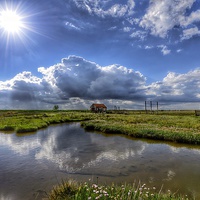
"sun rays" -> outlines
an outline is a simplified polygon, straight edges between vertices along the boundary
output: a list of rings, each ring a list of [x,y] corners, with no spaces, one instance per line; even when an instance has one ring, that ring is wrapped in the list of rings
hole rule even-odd
[[[26,3],[22,4],[23,3],[13,4],[15,3],[10,4],[6,3],[5,4],[0,6],[0,38],[3,45],[4,50],[3,55],[4,53],[7,58],[8,55],[12,56],[13,54],[13,48],[17,49],[18,48],[25,48],[27,52],[28,51],[30,52],[33,46],[34,47],[37,43],[38,42],[34,40],[33,34],[44,36],[43,31],[42,29],[38,29],[40,22],[35,20],[36,18],[37,20],[41,13],[36,10],[33,10],[32,6]]]
[[[14,33],[18,33],[23,29],[24,25],[22,19],[22,18],[19,14],[14,11],[10,10],[3,10],[2,12],[1,10],[0,19],[0,28],[2,29],[9,34],[11,33],[16,34]]]

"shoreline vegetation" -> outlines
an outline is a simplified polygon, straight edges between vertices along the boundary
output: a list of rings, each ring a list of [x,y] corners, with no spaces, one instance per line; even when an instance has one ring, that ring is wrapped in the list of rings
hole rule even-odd
[[[109,111],[106,113],[92,113],[89,111],[68,111],[28,110],[11,110],[13,111],[2,110],[0,113],[0,131],[12,131],[21,134],[31,132],[35,132],[40,129],[45,128],[52,124],[58,124],[68,122],[80,122],[82,127],[87,130],[98,131],[109,134],[122,134],[136,138],[142,138],[166,141],[189,144],[200,145],[200,117],[196,116],[194,111],[159,111],[155,113],[145,113],[145,111]]]
[[[48,200],[104,200],[189,200],[189,198],[186,194],[185,196],[177,194],[178,193],[172,193],[169,189],[167,192],[163,193],[162,188],[158,189],[154,187],[150,188],[145,184],[138,183],[138,184],[133,183],[132,185],[130,184],[114,185],[116,184],[108,185],[92,184],[91,182],[79,183],[75,181],[71,180],[67,181],[63,181],[60,185],[55,186],[52,190],[48,195]]]
[[[133,137],[134,138],[142,138],[149,139],[166,141],[180,143],[199,145],[200,143],[200,117],[195,116],[193,112],[186,112],[181,111],[177,112],[164,112],[156,114],[145,114],[147,113],[124,115],[121,114],[117,115],[108,115],[104,117],[104,118],[81,122],[82,127],[83,127],[87,130],[93,130],[98,131],[109,134],[121,134]]]
[[[59,110],[55,111],[41,110],[0,110],[0,131],[22,134],[31,132],[35,132],[40,129],[45,128],[52,124],[57,124],[69,122],[80,122],[82,127],[88,130],[97,131],[110,134],[124,134],[136,138],[144,138],[151,139],[198,145],[200,144],[200,117],[196,116],[194,111],[159,111],[155,113],[145,113],[145,111],[109,111],[106,113],[92,113],[89,111],[63,111]],[[66,181],[61,184],[53,188],[47,198],[51,200],[72,199],[76,200],[89,199],[108,199],[137,200],[141,199],[154,200],[160,199],[161,200],[171,200],[188,199],[187,196],[181,196],[177,194],[165,193],[165,194],[160,191],[145,190],[141,185],[135,186],[128,185],[122,186],[113,185],[111,186],[103,186],[87,183],[76,183],[73,181]]]

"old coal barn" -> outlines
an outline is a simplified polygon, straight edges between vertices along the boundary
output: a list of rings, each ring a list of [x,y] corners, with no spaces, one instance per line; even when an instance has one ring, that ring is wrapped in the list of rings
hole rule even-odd
[[[93,104],[90,106],[90,110],[93,112],[97,112],[101,113],[102,112],[106,112],[107,111],[107,107],[103,104]]]

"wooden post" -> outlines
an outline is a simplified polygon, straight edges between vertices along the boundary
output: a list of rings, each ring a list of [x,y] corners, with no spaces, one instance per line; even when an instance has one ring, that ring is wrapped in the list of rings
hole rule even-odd
[[[145,100],[145,111],[147,114],[147,102]]]
[[[152,101],[150,101],[150,108],[152,114]]]
[[[157,114],[158,112],[158,101],[157,103]]]

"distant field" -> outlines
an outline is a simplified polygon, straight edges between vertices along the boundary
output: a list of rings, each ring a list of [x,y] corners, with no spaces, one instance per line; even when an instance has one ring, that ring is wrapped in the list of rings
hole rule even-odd
[[[67,122],[80,121],[83,127],[90,130],[95,130],[111,134],[123,134],[131,136],[137,138],[147,138],[159,140],[163,140],[181,143],[200,144],[200,117],[195,116],[195,112],[191,110],[181,111],[161,111],[150,113],[145,113],[145,111],[128,111],[124,110],[113,111],[111,110],[106,113],[92,113],[88,111],[39,111],[41,110],[35,111],[29,110],[25,111],[21,110],[17,111],[17,110],[4,111],[0,111],[0,131],[13,131],[18,133],[33,132],[39,129],[44,128],[51,124],[55,124]]]

